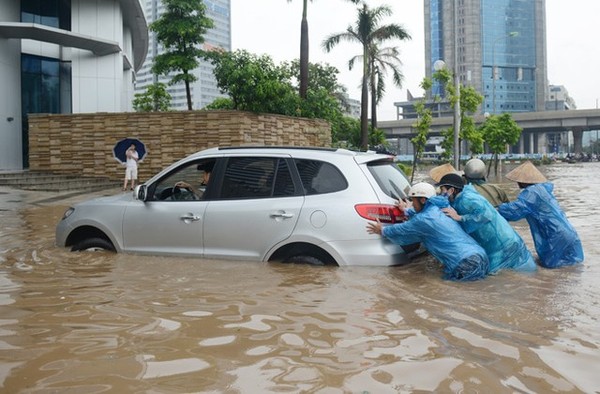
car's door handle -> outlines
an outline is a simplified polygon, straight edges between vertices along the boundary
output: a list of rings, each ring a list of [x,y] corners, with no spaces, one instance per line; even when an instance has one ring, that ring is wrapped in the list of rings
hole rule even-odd
[[[198,221],[201,220],[201,217],[190,213],[180,217],[180,219],[187,223],[194,221]]]
[[[285,219],[294,217],[294,214],[290,213],[286,213],[285,211],[281,211],[273,213],[272,214],[271,212],[270,217],[275,218],[283,218]]]

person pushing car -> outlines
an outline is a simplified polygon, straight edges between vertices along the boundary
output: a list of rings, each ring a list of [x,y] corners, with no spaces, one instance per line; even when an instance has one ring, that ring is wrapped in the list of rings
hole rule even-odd
[[[441,206],[447,206],[447,200],[441,196],[436,196],[435,188],[430,184],[421,182],[412,186],[408,193],[408,197],[412,202],[413,209],[404,210],[410,218],[406,222],[383,226],[379,221],[367,224],[367,232],[371,234],[379,234],[400,245],[407,245],[419,242],[443,265],[443,278],[448,280],[461,281],[471,281],[484,278],[489,273],[489,261],[485,251],[474,239],[464,232],[459,224],[444,214],[441,210]]]

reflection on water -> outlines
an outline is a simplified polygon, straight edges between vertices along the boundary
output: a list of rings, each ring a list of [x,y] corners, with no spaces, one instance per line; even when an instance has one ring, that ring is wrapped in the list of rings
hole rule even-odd
[[[387,393],[419,391],[458,392],[598,392],[597,367],[600,363],[599,302],[600,252],[595,242],[599,228],[597,198],[600,186],[595,177],[600,170],[600,163],[558,164],[543,169],[554,184],[556,195],[582,238],[586,259],[581,266],[523,274],[508,271],[475,283],[442,282],[439,265],[428,256],[403,267],[311,267],[103,253],[73,253],[54,247],[54,226],[70,201],[47,199],[39,194],[2,189],[0,202],[0,392],[314,392],[327,393],[358,392]],[[515,227],[533,250],[527,222],[516,222]],[[506,184],[514,197],[518,192],[515,184]]]

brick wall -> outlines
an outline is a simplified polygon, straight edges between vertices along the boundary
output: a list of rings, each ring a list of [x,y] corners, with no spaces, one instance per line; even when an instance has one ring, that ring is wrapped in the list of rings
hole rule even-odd
[[[67,114],[34,114],[29,116],[29,156],[30,170],[66,174],[78,174],[88,177],[105,177],[122,180],[125,168],[113,157],[112,147],[120,140],[126,138],[137,138],[145,144],[148,154],[139,167],[139,179],[143,182],[167,166],[190,154],[209,147],[222,146],[276,145],[285,146],[331,146],[330,126],[326,121],[277,115],[234,111],[179,111],[175,112]]]

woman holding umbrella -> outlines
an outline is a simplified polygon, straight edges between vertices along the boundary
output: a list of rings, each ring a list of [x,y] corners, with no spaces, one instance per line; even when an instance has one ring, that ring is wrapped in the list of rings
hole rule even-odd
[[[125,177],[123,187],[123,191],[127,190],[127,185],[129,180],[131,181],[131,185],[130,190],[133,190],[135,186],[135,182],[137,179],[138,175],[137,175],[139,155],[137,153],[135,144],[131,144],[131,146],[127,149],[126,154],[126,164]]]

